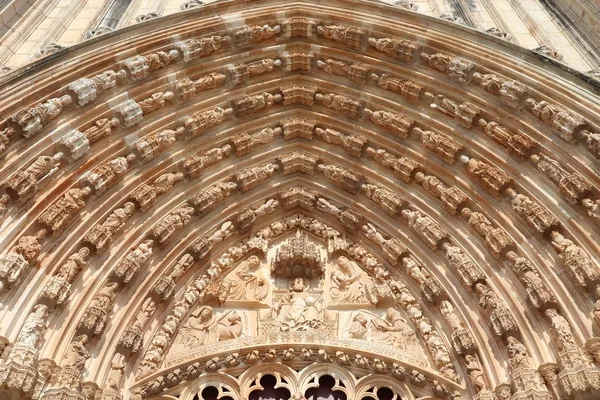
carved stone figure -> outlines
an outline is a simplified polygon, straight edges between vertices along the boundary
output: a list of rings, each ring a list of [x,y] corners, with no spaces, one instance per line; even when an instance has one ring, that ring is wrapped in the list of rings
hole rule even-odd
[[[317,66],[321,68],[327,73],[340,76],[344,76],[357,83],[362,84],[366,83],[372,69],[370,65],[359,63],[347,64],[341,61],[332,59],[328,59],[325,61],[317,60]]]
[[[485,238],[485,243],[486,247],[495,258],[503,257],[507,252],[515,249],[515,245],[512,239],[508,235],[504,229],[500,228],[495,228],[486,216],[479,212],[475,212],[465,207],[461,212],[462,216],[468,219],[469,226],[470,224],[478,234]]]
[[[135,154],[131,153],[124,157],[123,156],[117,157],[95,168],[87,175],[85,180],[87,184],[91,186],[96,194],[102,194],[112,186],[120,177],[126,173],[130,166],[136,159]]]
[[[512,189],[508,189],[507,192],[511,198],[511,202],[513,210],[518,213],[521,217],[525,218],[530,228],[540,235],[548,234],[550,231],[555,230],[559,227],[559,220],[541,205],[537,202],[532,200],[526,195],[518,193]]]
[[[244,300],[252,300],[261,301],[265,299],[268,293],[269,286],[267,280],[263,277],[258,275],[257,272],[261,265],[259,257],[253,255],[238,265],[235,272],[235,278],[230,280],[226,280],[225,283],[228,289],[227,301]]]
[[[467,370],[467,373],[474,388],[476,393],[480,392],[486,388],[485,378],[481,367],[476,357],[470,355],[466,355],[465,358]]]
[[[181,257],[179,259],[169,274],[161,276],[151,289],[152,292],[164,300],[168,300],[173,294],[177,280],[184,274],[185,274],[194,262],[194,258],[188,252]]]
[[[288,175],[296,172],[300,172],[309,175],[314,175],[317,164],[321,161],[319,157],[311,154],[300,151],[296,151],[279,156],[277,159],[281,163],[283,175]]]
[[[200,176],[205,168],[219,162],[229,155],[232,149],[230,145],[226,144],[225,146],[212,148],[201,155],[195,155],[188,157],[184,160],[182,165],[185,170],[189,178],[193,179]]]
[[[141,156],[142,160],[147,162],[153,159],[177,141],[177,137],[182,137],[185,131],[184,127],[179,127],[175,130],[167,129],[143,138],[135,142],[136,149]]]
[[[237,184],[232,182],[218,182],[197,194],[192,198],[191,203],[194,207],[198,215],[201,216],[206,215],[207,212],[227,198],[231,193],[231,192],[237,188]]]
[[[145,99],[138,102],[138,105],[144,115],[155,111],[165,106],[166,101],[170,101],[174,99],[174,93],[170,91],[164,92],[156,92],[151,95],[151,97]]]
[[[360,157],[362,153],[362,149],[367,142],[366,138],[357,134],[352,134],[346,135],[336,130],[328,128],[329,129],[324,129],[317,127],[315,129],[315,134],[323,139],[325,142],[337,145],[342,146],[346,152],[356,157]]]
[[[83,188],[73,188],[68,190],[67,193],[56,202],[45,210],[38,219],[39,223],[47,227],[56,236],[60,235],[66,226],[85,205],[84,199],[91,193],[91,189],[88,186]]]
[[[267,127],[257,132],[251,134],[243,133],[237,135],[232,138],[232,141],[236,149],[236,155],[240,156],[247,154],[253,150],[256,145],[263,144],[268,144],[272,142],[275,135],[278,135],[282,133],[282,128],[278,127],[272,128]]]
[[[170,190],[175,184],[183,179],[183,173],[166,173],[161,175],[153,181],[152,185],[142,184],[132,192],[131,199],[139,208],[143,213],[152,207],[156,201],[156,198]]]
[[[451,266],[458,274],[464,284],[469,287],[473,287],[476,283],[485,281],[485,276],[479,267],[464,251],[461,247],[460,247],[447,242],[442,245],[442,248],[446,251],[445,256]]]
[[[270,163],[256,167],[247,169],[246,169],[236,174],[235,178],[239,188],[242,192],[246,192],[252,189],[260,184],[260,183],[269,178],[279,169],[278,165],[273,163]]]
[[[512,178],[503,171],[483,161],[474,158],[462,157],[466,158],[467,170],[472,176],[476,178],[489,190],[495,195],[499,195],[505,191],[513,182]]]
[[[477,283],[475,286],[475,290],[480,298],[480,306],[485,309],[490,311],[490,323],[493,330],[496,335],[504,337],[508,337],[518,332],[518,328],[507,306],[490,287],[483,283]]]
[[[452,304],[448,301],[443,301],[441,304],[440,310],[445,320],[448,322],[452,329],[452,333],[451,337],[453,345],[458,354],[467,354],[465,358],[477,349],[477,345],[474,340],[469,329],[463,324],[457,315]]]
[[[86,235],[83,240],[85,244],[89,246],[92,250],[102,254],[112,243],[112,237],[126,222],[132,216],[135,211],[135,206],[132,202],[127,202],[120,208],[113,210],[103,223],[95,225]]]
[[[312,72],[314,69],[314,61],[317,55],[313,52],[299,51],[286,51],[280,54],[285,63],[285,70],[289,72],[294,71],[301,71]]]
[[[509,152],[517,154],[522,160],[529,156],[531,152],[539,146],[537,142],[527,135],[521,132],[515,134],[505,127],[493,121],[488,123],[485,119],[479,119],[478,124],[479,126],[483,127],[485,133],[497,142],[508,148]]]
[[[63,357],[61,368],[57,381],[56,387],[61,388],[65,388],[71,390],[80,390],[81,386],[81,376],[87,359],[91,357],[85,346],[88,341],[88,335],[83,334],[74,338]]]
[[[551,329],[552,335],[557,343],[560,351],[579,351],[579,347],[576,343],[573,335],[571,327],[567,320],[563,317],[554,309],[547,309],[544,314],[551,320]]]
[[[425,53],[421,53],[420,58],[430,67],[441,72],[446,73],[453,59],[448,55],[441,53],[429,54]]]
[[[26,108],[13,115],[10,119],[10,124],[15,130],[26,138],[29,138],[41,131],[43,127],[58,116],[62,111],[64,107],[70,105],[73,99],[70,96],[65,95],[59,98],[52,98],[43,103],[40,103],[32,107]]]
[[[551,236],[553,246],[559,255],[560,262],[567,268],[571,275],[579,285],[584,286],[591,285],[600,279],[600,268],[589,256],[584,249],[577,245],[572,241],[557,231],[552,231]]]
[[[407,201],[396,194],[385,189],[372,184],[363,184],[360,189],[372,200],[376,203],[381,205],[386,213],[394,217],[399,215]]]
[[[407,218],[409,227],[414,230],[417,235],[425,242],[430,249],[435,250],[442,242],[448,238],[448,234],[442,229],[438,223],[433,220],[428,216],[424,216],[420,211],[406,209],[402,211],[402,215]]]
[[[359,119],[363,110],[365,102],[362,100],[332,93],[326,94],[317,93],[314,98],[321,102],[326,107],[339,111],[344,115],[352,119]]]
[[[159,245],[163,245],[169,241],[176,232],[178,230],[182,228],[190,222],[191,218],[195,211],[193,207],[182,206],[165,217],[152,227],[151,232]]]
[[[370,37],[368,40],[369,45],[390,56],[401,60],[406,63],[413,63],[416,59],[416,54],[421,47],[415,42],[388,38],[376,38]]]
[[[371,147],[367,147],[365,154],[367,157],[372,158],[377,162],[382,165],[393,170],[395,174],[405,182],[410,182],[413,177],[422,169],[422,165],[407,156],[402,156],[398,158],[384,149],[376,149]]]
[[[302,331],[318,329],[323,325],[320,309],[318,309],[319,305],[314,297],[307,293],[308,288],[308,284],[305,278],[292,278],[289,289],[289,298],[285,304],[274,303],[275,323],[283,332],[294,331]]]
[[[189,0],[191,1],[187,1],[181,4],[180,9],[183,10],[187,10],[197,8],[202,6],[203,4],[204,6],[204,2],[200,0]]]
[[[164,68],[169,65],[179,56],[179,52],[176,50],[172,50],[168,52],[161,51],[143,56],[139,55],[129,58],[123,61],[123,65],[127,70],[131,79],[135,82],[139,81],[148,77],[152,71]]]
[[[189,138],[194,138],[196,137],[210,128],[223,122],[232,115],[233,111],[231,108],[224,109],[220,107],[215,107],[215,108],[202,111],[193,114],[192,116],[185,119],[184,124],[188,131]]]
[[[358,174],[351,170],[339,166],[328,164],[319,164],[317,167],[326,177],[341,185],[342,188],[353,194],[355,194],[359,192],[365,180],[364,176]]]
[[[353,318],[349,328],[348,329],[347,334],[350,338],[355,339],[365,339],[368,331],[368,321],[365,316],[358,312]]]
[[[95,295],[78,324],[76,329],[89,333],[90,336],[96,335],[100,335],[104,329],[109,316],[112,312],[114,301],[116,297],[116,290],[120,287],[116,282],[109,283]]]
[[[505,80],[495,74],[482,74],[477,72],[473,74],[473,83],[477,84],[483,89],[488,92],[494,95],[499,96],[500,90]]]
[[[506,255],[507,260],[512,269],[519,277],[525,286],[528,300],[537,308],[543,309],[556,306],[557,300],[552,292],[542,280],[537,270],[528,259],[518,256],[516,252],[510,250]]]
[[[69,157],[74,160],[78,160],[89,152],[90,148],[90,144],[88,139],[83,133],[76,129],[70,129],[57,143],[57,147],[60,151],[65,153]]]
[[[60,168],[63,157],[63,153],[58,153],[52,156],[40,156],[31,164],[27,168],[18,171],[9,178],[4,185],[7,193],[13,200],[17,200],[24,202],[33,197],[38,192],[38,184],[51,176]]]
[[[102,118],[94,123],[94,125],[83,132],[91,144],[92,144],[111,134],[113,128],[118,126],[120,123],[119,119],[115,118],[110,119],[106,118]]]
[[[124,333],[122,335],[119,341],[119,346],[129,350],[134,353],[138,352],[142,346],[143,334],[143,330],[147,322],[155,311],[156,309],[156,302],[151,297],[147,297],[140,308],[132,325],[128,326]]]
[[[586,125],[584,118],[580,115],[570,111],[561,108],[553,104],[543,101],[538,102],[532,98],[526,99],[526,107],[537,117],[551,126],[564,141],[573,141],[579,132],[581,132]]]
[[[254,26],[245,25],[239,28],[231,30],[231,36],[236,47],[245,47],[258,42],[269,39],[281,32],[281,27],[279,24],[272,27],[267,24],[263,25],[252,25]]]
[[[195,38],[176,43],[176,47],[180,50],[183,55],[183,58],[186,63],[200,58],[210,54],[220,49],[224,43],[229,43],[232,39],[228,36],[209,36],[211,37]]]
[[[0,196],[0,224],[3,219],[5,215],[8,210],[6,205],[9,203],[10,199],[9,195],[3,194],[1,195]]]
[[[600,225],[600,199],[594,200],[587,198],[581,201],[582,206],[586,208],[589,215],[594,223]]]
[[[135,279],[139,271],[146,263],[153,253],[152,248],[154,244],[154,240],[147,239],[142,242],[135,248],[128,252],[125,258],[115,266],[111,272],[111,276],[119,280],[122,285],[126,285],[130,282]]]
[[[337,25],[319,25],[317,28],[317,33],[323,36],[327,39],[333,40],[344,44],[349,47],[359,50],[362,49],[366,41],[367,30],[363,28],[358,28],[349,26]]]
[[[423,188],[441,200],[445,210],[454,215],[466,205],[471,199],[459,189],[457,187],[453,186],[448,187],[441,182],[436,176],[430,175],[426,175],[420,171],[415,174],[415,181],[423,186]]]
[[[463,146],[447,135],[435,133],[427,130],[423,130],[417,127],[413,130],[421,137],[421,143],[425,145],[425,147],[439,155],[443,160],[449,163],[453,163],[455,160],[456,154],[462,150]]]
[[[2,154],[7,149],[10,142],[13,136],[15,136],[16,132],[14,128],[9,126],[0,131],[0,154]]]
[[[530,156],[533,162],[537,163],[537,169],[543,173],[558,185],[560,193],[572,204],[576,204],[586,197],[590,195],[593,186],[580,174],[576,172],[571,173],[566,170],[558,161],[543,154]]]
[[[383,318],[375,318],[370,321],[373,331],[373,336],[368,340],[379,342],[396,348],[402,351],[406,351],[410,354],[420,350],[415,349],[418,347],[415,331],[408,325],[405,319],[401,316],[399,311],[394,308],[388,308]]]
[[[44,288],[39,299],[50,307],[61,306],[65,304],[70,295],[71,284],[76,276],[87,263],[90,251],[87,247],[82,247],[75,253],[70,255],[54,276],[50,279]]]
[[[379,76],[376,74],[370,74],[370,80],[376,83],[381,88],[398,93],[405,97],[409,101],[415,103],[419,103],[422,99],[425,86],[417,81],[409,80],[403,80],[397,77],[384,73]]]
[[[587,148],[590,152],[596,156],[596,158],[600,158],[600,133],[593,133],[589,131],[585,130],[581,132],[582,138],[586,140]],[[1,153],[1,148],[0,151]]]
[[[381,110],[379,111],[373,111],[369,109],[365,109],[363,114],[367,117],[374,123],[382,128],[391,132],[403,139],[407,138],[410,130],[414,123],[414,120],[400,114]]]
[[[7,254],[0,256],[0,292],[18,283],[23,275],[25,275],[41,250],[42,245],[41,241],[46,237],[47,231],[43,229],[31,236],[22,236]]]
[[[227,66],[231,83],[234,85],[238,85],[246,82],[249,78],[273,71],[274,67],[281,65],[281,60],[268,58],[246,64],[242,62]]]
[[[241,118],[252,115],[264,109],[270,108],[276,103],[280,103],[283,99],[282,94],[275,94],[275,95],[265,92],[261,94],[245,96],[232,100],[231,105],[237,118]]]
[[[337,260],[336,264],[338,268],[332,269],[330,279],[331,284],[330,291],[330,305],[348,304],[359,305],[371,304],[370,292],[369,286],[376,283],[364,274],[356,262],[350,260],[344,256],[340,256]]]
[[[313,136],[313,132],[315,128],[317,121],[313,119],[298,117],[293,117],[281,121],[281,125],[283,129],[283,136],[284,140],[288,140],[298,138],[300,138],[308,140],[312,140]]]

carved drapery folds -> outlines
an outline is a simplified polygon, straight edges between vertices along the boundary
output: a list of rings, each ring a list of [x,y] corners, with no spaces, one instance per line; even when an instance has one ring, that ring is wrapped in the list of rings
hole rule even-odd
[[[11,248],[7,254],[0,256],[0,292],[1,292],[19,283],[22,278],[28,271],[31,265],[35,263],[36,259],[42,248],[42,242],[47,235],[47,231],[44,229],[38,231],[35,235],[26,235],[19,238],[16,244]]]
[[[63,157],[63,153],[58,153],[52,156],[40,156],[32,163],[28,167],[13,174],[4,185],[6,192],[13,201],[17,201],[25,202],[33,197],[38,191],[38,184],[42,181],[52,176],[60,168]]]
[[[452,79],[462,83],[468,82],[474,72],[475,64],[469,61],[459,57],[452,57],[443,53],[435,53],[433,54],[421,53],[420,57],[429,67],[441,72],[445,73]]]
[[[65,107],[71,104],[72,100],[70,96],[66,95],[59,98],[52,98],[43,103],[24,109],[13,115],[10,119],[9,123],[16,133],[28,138],[32,137],[41,131],[43,127],[53,120],[58,117]]]
[[[71,254],[65,262],[61,266],[57,272],[48,282],[45,286],[40,296],[39,302],[46,305],[51,309],[55,307],[61,307],[66,303],[70,296],[70,290],[74,279],[82,269],[88,262],[88,258],[90,254],[90,250],[86,247],[82,247],[75,253]]]
[[[45,210],[38,219],[38,222],[44,226],[56,236],[60,235],[62,232],[75,216],[85,205],[85,199],[91,194],[91,190],[88,186],[83,188],[74,188],[70,189],[56,202]]]
[[[232,115],[233,111],[230,107],[225,109],[219,107],[198,112],[189,117],[184,120],[184,124],[187,130],[189,138],[194,138],[210,128],[223,122]]]
[[[529,227],[536,233],[542,235],[549,235],[551,231],[555,230],[559,228],[559,220],[544,207],[524,194],[519,193],[512,189],[508,189],[507,192],[511,199],[511,204],[514,211],[526,220]]]
[[[188,157],[182,162],[182,166],[186,172],[187,178],[193,179],[199,177],[208,166],[218,163],[230,154],[231,150],[231,145],[223,145],[225,146],[213,148],[200,155],[195,155]]]
[[[123,61],[123,65],[126,69],[131,80],[138,81],[147,78],[151,72],[164,68],[171,64],[179,56],[179,52],[176,50],[172,50],[168,52],[161,51],[143,56],[140,55],[129,58]]]
[[[156,178],[151,185],[143,184],[134,190],[131,195],[131,201],[143,212],[147,211],[154,205],[157,200],[157,197],[171,190],[174,185],[183,179],[183,173],[165,173]]]
[[[402,211],[402,216],[408,220],[408,225],[425,243],[430,249],[434,250],[441,247],[442,243],[448,240],[448,233],[442,229],[440,225],[427,215],[423,215],[419,210],[406,209]]]
[[[383,110],[375,111],[369,109],[365,109],[363,114],[367,117],[374,123],[384,129],[391,132],[401,138],[406,139],[410,130],[414,123],[414,120],[401,114]]]
[[[360,50],[365,46],[367,38],[367,30],[363,28],[358,28],[349,26],[337,25],[319,25],[317,28],[317,33],[328,39],[336,41],[355,49]]]
[[[559,137],[566,141],[573,141],[577,136],[587,125],[582,116],[551,103],[544,100],[540,101],[539,102],[532,98],[528,98],[526,101],[526,108],[534,115],[551,126],[552,129],[557,133]]]
[[[576,172],[572,173],[568,171],[556,160],[543,154],[539,154],[531,156],[532,161],[537,164],[537,169],[553,181],[558,187],[561,194],[566,198],[569,203],[574,204],[578,203],[591,194],[592,186],[582,175]]]
[[[386,38],[379,38],[369,37],[368,41],[369,45],[373,47],[377,50],[406,63],[413,63],[416,59],[416,53],[419,51],[420,47],[417,43],[411,41]]]
[[[183,58],[186,63],[201,58],[221,49],[224,43],[229,43],[232,39],[228,36],[209,36],[211,37],[195,38],[176,43],[176,46],[182,54]]]

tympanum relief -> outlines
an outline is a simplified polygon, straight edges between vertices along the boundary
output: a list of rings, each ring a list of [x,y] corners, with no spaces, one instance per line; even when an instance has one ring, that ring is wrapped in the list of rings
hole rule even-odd
[[[383,354],[400,352],[423,367],[429,364],[425,355],[426,345],[420,343],[417,329],[405,311],[396,305],[394,295],[388,285],[367,273],[362,266],[349,255],[342,255],[303,231],[291,232],[272,244],[266,253],[254,253],[238,261],[226,274],[217,291],[224,295],[208,297],[194,308],[178,329],[164,362],[165,367],[221,350],[225,350],[258,339],[270,342],[300,343],[308,337],[315,341],[331,341],[348,346],[353,343]]]

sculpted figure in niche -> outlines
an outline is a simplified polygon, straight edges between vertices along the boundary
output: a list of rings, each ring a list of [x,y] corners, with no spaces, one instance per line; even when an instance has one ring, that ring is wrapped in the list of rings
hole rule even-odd
[[[58,387],[66,387],[75,390],[79,388],[80,380],[81,379],[80,375],[83,370],[86,360],[91,357],[85,346],[88,341],[88,335],[83,334],[76,337],[69,346],[62,360],[62,369],[58,379]]]
[[[94,334],[100,334],[104,329],[108,317],[112,310],[118,287],[117,283],[112,282],[106,285],[92,300],[91,304],[86,310],[78,325],[78,329],[84,328],[89,330]]]
[[[36,305],[28,316],[16,339],[15,343],[32,349],[35,349],[43,331],[46,329],[47,325],[48,308],[44,305]],[[13,359],[13,356],[17,355],[18,351],[12,351],[9,355],[9,359]]]
[[[30,165],[24,170],[19,171],[12,175],[6,183],[6,189],[7,193],[11,198],[25,201],[33,197],[38,190],[38,183],[54,174],[59,168],[63,157],[63,153],[58,153],[53,156],[40,156]]]
[[[76,188],[68,190],[66,194],[55,203],[46,209],[39,218],[38,222],[50,228],[54,235],[58,236],[71,219],[74,217],[77,212],[85,206],[84,198],[88,196],[91,192],[90,188],[86,187],[82,189]]]
[[[557,231],[553,231],[551,234],[553,246],[558,253],[561,261],[570,271],[580,285],[585,286],[589,283],[596,281],[600,278],[600,270],[597,265],[593,262],[582,248],[569,239]]]
[[[600,224],[600,199],[594,201],[594,200],[587,198],[582,200],[581,204],[588,210],[588,214],[596,224]]]
[[[287,302],[283,304],[275,303],[274,308],[276,315],[275,321],[276,325],[280,327],[281,331],[304,331],[314,329],[318,329],[322,324],[318,307],[317,300],[312,296],[306,292],[309,288],[307,280],[299,277],[292,280],[289,288],[290,296]]]
[[[352,321],[348,330],[348,337],[355,339],[366,339],[366,335],[368,330],[368,321],[363,314],[358,313],[353,317]]]
[[[227,280],[228,290],[227,300],[255,300],[260,301],[266,298],[268,289],[268,285],[265,279],[257,276],[257,271],[260,267],[260,259],[256,256],[250,256],[247,260],[240,263],[235,273],[236,279]]]
[[[138,102],[138,104],[144,115],[157,110],[164,107],[166,101],[170,101],[174,99],[174,93],[170,91],[165,92],[157,92],[153,93],[150,97]]]
[[[376,284],[370,278],[364,275],[356,262],[350,260],[344,256],[340,256],[337,261],[338,268],[333,268],[331,274],[330,305],[345,304],[369,304],[368,293],[369,289],[368,286]]]
[[[242,324],[240,316],[235,312],[229,312],[217,318],[211,306],[203,306],[192,312],[187,322],[179,329],[177,341],[179,344],[178,349],[190,350],[202,346],[236,338],[240,336],[242,332]]]
[[[373,334],[371,340],[392,346],[402,350],[406,350],[416,344],[416,337],[414,331],[407,323],[405,319],[401,316],[399,311],[393,308],[387,308],[384,318],[375,318],[371,320]]]
[[[531,156],[531,160],[537,163],[537,169],[551,179],[558,185],[560,193],[572,204],[576,204],[590,193],[592,186],[580,173],[569,173],[558,161],[543,154],[539,154]]]
[[[88,139],[90,144],[92,144],[111,134],[113,128],[119,126],[120,122],[117,118],[107,119],[109,118],[102,118],[94,123],[94,125],[83,132],[83,133]]]

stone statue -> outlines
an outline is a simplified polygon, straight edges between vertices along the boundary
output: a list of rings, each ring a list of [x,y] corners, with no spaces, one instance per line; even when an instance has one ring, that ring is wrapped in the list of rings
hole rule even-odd
[[[393,308],[388,308],[383,318],[375,318],[370,321],[373,333],[369,340],[377,342],[391,346],[403,351],[409,351],[418,345],[414,330],[409,326],[404,318],[400,315],[399,311]]]
[[[161,175],[153,181],[152,185],[144,184],[141,185],[132,192],[131,197],[132,200],[139,208],[143,213],[149,209],[155,204],[157,197],[172,189],[174,185],[182,180],[184,176],[183,173],[178,172],[176,173],[166,173]]]
[[[580,174],[576,172],[570,173],[556,160],[549,157],[543,154],[540,154],[531,156],[532,161],[537,162],[537,169],[543,173],[558,185],[560,193],[572,204],[576,204],[589,195],[592,189],[592,185]]]
[[[600,133],[594,133],[586,130],[584,130],[580,133],[583,139],[585,139],[587,145],[587,149],[598,158],[600,158]]]
[[[142,242],[135,248],[128,252],[124,259],[123,259],[111,270],[111,276],[119,280],[121,284],[126,285],[133,280],[134,280],[140,270],[146,263],[153,253],[152,248],[154,245],[154,240],[147,239]]]
[[[116,291],[119,287],[118,283],[110,282],[95,295],[87,309],[86,309],[82,318],[79,322],[77,328],[78,330],[87,331],[91,335],[100,335],[104,329],[109,316],[112,312],[113,307],[116,296]]]
[[[390,132],[403,139],[406,139],[410,130],[414,123],[414,120],[407,117],[401,114],[391,112],[382,110],[374,111],[367,108],[363,112],[365,116],[369,118],[373,123]]]
[[[594,200],[587,198],[581,201],[582,206],[586,208],[589,215],[595,224],[600,225],[600,199]]]
[[[63,357],[60,371],[56,386],[60,388],[66,388],[72,390],[80,390],[81,382],[81,376],[87,359],[91,357],[85,346],[88,341],[88,335],[83,334],[74,338]]]
[[[82,247],[75,253],[70,255],[54,276],[48,281],[39,297],[52,306],[56,305],[61,306],[65,304],[70,295],[71,284],[76,276],[87,263],[90,251],[87,247]]]
[[[353,339],[366,339],[368,330],[368,321],[364,315],[358,312],[353,318],[348,331],[348,336]]]
[[[8,209],[6,205],[9,203],[10,199],[9,195],[4,194],[0,195],[0,225]]]
[[[14,137],[16,133],[14,128],[10,126],[9,126],[1,130],[0,131],[0,154],[1,154],[5,151],[6,151],[12,138],[13,137]]]
[[[414,132],[420,135],[421,143],[430,150],[437,154],[445,161],[449,163],[454,163],[456,155],[459,152],[463,149],[462,145],[447,135],[432,132],[428,130],[424,130],[418,127],[414,127]]]
[[[366,276],[356,262],[350,260],[344,256],[340,256],[336,261],[337,268],[332,268],[330,279],[331,284],[330,291],[330,305],[349,304],[370,304],[369,287],[375,283],[372,279]]]
[[[177,59],[179,52],[176,50],[172,50],[167,53],[163,51],[148,54],[144,56],[138,55],[127,59],[123,61],[123,66],[128,70],[130,78],[135,82],[147,78],[152,71],[158,70],[170,65],[173,60]],[[152,13],[145,15],[136,17],[136,21],[138,18],[150,16]],[[136,22],[142,22],[140,20]]]
[[[167,129],[143,138],[135,142],[135,146],[143,161],[150,161],[176,142],[178,136],[182,137],[186,129],[182,127],[179,127],[175,130]]]
[[[38,184],[42,181],[53,175],[59,168],[64,157],[63,153],[58,153],[53,156],[40,156],[30,165],[26,169],[18,171],[10,177],[4,185],[7,193],[11,198],[24,202],[33,197],[38,192]]]
[[[366,138],[360,135],[356,134],[345,135],[340,132],[333,129],[324,129],[317,127],[315,129],[315,134],[320,137],[326,142],[341,146],[343,147],[346,152],[356,157],[360,157],[362,154],[362,149],[368,140]]]
[[[32,107],[24,109],[13,115],[10,119],[15,128],[19,129],[22,134],[25,138],[29,138],[41,131],[43,127],[58,116],[62,111],[64,107],[70,105],[72,101],[71,97],[67,95],[57,98],[52,98],[43,103],[40,103]]]
[[[293,278],[290,284],[289,291],[290,293],[287,302],[281,304],[277,302],[274,303],[275,323],[283,332],[294,331],[302,331],[318,329],[322,326],[322,320],[319,308],[320,306],[316,299],[307,292],[309,288],[308,283],[304,278]]]
[[[60,235],[66,226],[85,205],[84,199],[91,193],[91,189],[88,186],[83,188],[73,188],[68,190],[66,194],[44,211],[38,219],[39,223],[47,227],[56,236]]]
[[[468,208],[464,208],[461,211],[461,215],[467,219],[470,226],[480,235],[485,238],[485,246],[496,259],[502,256],[507,252],[515,248],[514,242],[502,228],[495,228],[486,216],[482,213],[473,211]]]
[[[42,244],[42,240],[47,236],[47,231],[43,229],[31,236],[27,235],[20,238],[15,245],[11,248],[7,254],[0,256],[0,292],[1,292],[19,282],[22,276],[28,271],[30,266],[35,260],[41,250]]]
[[[211,165],[215,164],[219,162],[229,155],[232,149],[230,145],[227,144],[220,147],[212,148],[201,155],[194,155],[186,158],[183,162],[183,167],[186,171],[186,174],[192,179],[200,176],[204,169]]]
[[[260,183],[269,178],[279,169],[279,165],[272,163],[266,164],[244,170],[236,174],[235,177],[238,186],[242,192],[246,192],[252,189],[260,184]]]
[[[271,128],[267,127],[257,132],[250,134],[245,133],[241,133],[233,137],[232,141],[236,149],[236,155],[240,156],[248,153],[252,151],[254,147],[260,144],[268,144],[272,142],[275,135],[278,135],[282,133],[282,129],[279,127],[275,128]]]
[[[138,102],[138,104],[144,115],[155,111],[165,106],[166,101],[172,101],[174,98],[174,93],[170,91],[164,92],[155,92],[148,98]]]
[[[552,231],[551,235],[552,239],[552,244],[559,255],[559,259],[563,265],[567,268],[578,284],[584,287],[600,279],[600,269],[597,265],[580,246],[576,245],[572,240],[568,239],[563,235],[557,231]]]
[[[106,118],[102,118],[95,122],[93,126],[84,131],[83,133],[88,139],[90,144],[92,144],[111,134],[113,128],[118,127],[120,123],[119,119],[115,118],[110,119]]]
[[[229,108],[224,109],[220,107],[214,107],[214,108],[201,111],[194,113],[192,116],[188,117],[184,120],[184,124],[188,132],[188,135],[190,139],[194,138],[214,126],[223,122],[233,114],[233,110]]]
[[[332,93],[326,94],[317,93],[315,96],[316,100],[321,102],[324,106],[340,112],[347,117],[354,119],[360,119],[364,106],[365,102],[362,100]]]
[[[518,332],[518,328],[507,306],[490,287],[483,283],[477,283],[475,286],[475,290],[480,298],[480,306],[485,309],[491,311],[490,318],[490,323],[496,335],[505,337]]]
[[[219,182],[196,194],[192,199],[191,203],[194,207],[198,215],[201,216],[206,215],[206,213],[214,207],[222,202],[237,188],[237,184],[232,182]]]
[[[87,184],[93,188],[96,194],[101,194],[110,188],[122,176],[126,173],[130,166],[136,159],[135,154],[131,153],[124,157],[123,156],[117,157],[95,168],[87,175],[85,180]]]
[[[416,54],[420,46],[415,42],[407,40],[400,40],[388,38],[380,38],[380,39],[369,37],[368,42],[370,46],[374,47],[379,51],[393,57],[397,58],[406,63],[413,63],[416,59]]]
[[[537,270],[528,259],[518,256],[516,252],[510,250],[506,255],[507,260],[512,269],[519,277],[525,286],[527,293],[527,297],[536,308],[546,308],[546,306],[556,306],[557,300],[552,292],[542,280]]]
[[[195,38],[189,39],[175,44],[183,54],[183,58],[186,63],[208,55],[220,49],[224,43],[228,43],[232,40],[229,36],[209,36],[211,37]]]
[[[420,211],[416,210],[406,209],[402,211],[402,215],[407,218],[409,227],[414,230],[417,235],[425,242],[430,249],[434,250],[438,248],[439,244],[448,237],[448,234],[442,229],[438,223],[433,220],[428,216],[423,216]]]
[[[47,327],[48,308],[44,305],[38,304],[33,307],[33,311],[27,317],[16,339],[11,352],[9,353],[8,360],[18,362],[24,360],[19,360],[20,355],[19,348],[23,347],[28,349],[35,350],[43,332]]]
[[[152,227],[151,232],[159,245],[163,245],[169,241],[177,231],[181,229],[190,222],[195,211],[193,207],[182,206],[167,215]]]
[[[489,190],[495,195],[499,195],[505,191],[513,182],[512,178],[503,171],[483,161],[478,160],[474,158],[469,159],[468,157],[462,155],[461,160],[467,164],[467,172],[477,179]]]
[[[513,210],[526,219],[528,226],[538,234],[543,235],[559,227],[559,220],[541,205],[537,202],[532,200],[526,195],[518,193],[512,189],[508,189],[507,192],[511,198],[511,202]]]
[[[339,184],[346,190],[354,194],[359,192],[365,179],[363,176],[347,168],[329,164],[318,164],[317,169],[323,173],[326,177]]]
[[[341,61],[332,59],[328,59],[325,61],[317,60],[317,66],[321,68],[327,73],[340,76],[344,76],[357,83],[362,84],[366,83],[372,69],[370,65],[359,63],[347,64]]]
[[[553,336],[559,347],[560,351],[572,351],[579,352],[579,347],[576,343],[573,335],[571,326],[565,318],[558,314],[558,312],[554,309],[547,309],[544,314],[551,320],[551,331]]]
[[[257,274],[258,270],[261,265],[259,257],[253,255],[239,264],[235,271],[235,278],[230,280],[226,280],[225,283],[228,287],[227,301],[236,300],[252,300],[261,301],[265,299],[268,293],[269,286],[267,280]]]
[[[362,49],[366,41],[367,30],[363,28],[358,28],[350,26],[338,25],[319,25],[317,28],[317,33],[323,36],[327,39],[333,40],[344,44],[349,47],[359,50]]]
[[[480,392],[486,388],[485,378],[480,364],[476,357],[471,355],[466,355],[465,358],[466,363],[467,373],[474,388],[476,393]]]
[[[232,100],[231,105],[237,117],[240,118],[252,115],[264,109],[272,107],[273,105],[282,101],[282,94],[276,94],[274,95],[270,93],[265,92],[259,95],[245,96]]]
[[[95,225],[85,236],[83,242],[93,250],[99,253],[103,253],[108,248],[112,242],[112,238],[115,233],[123,227],[136,210],[135,205],[131,202],[127,202],[120,208],[114,209],[104,221],[100,224]]]

